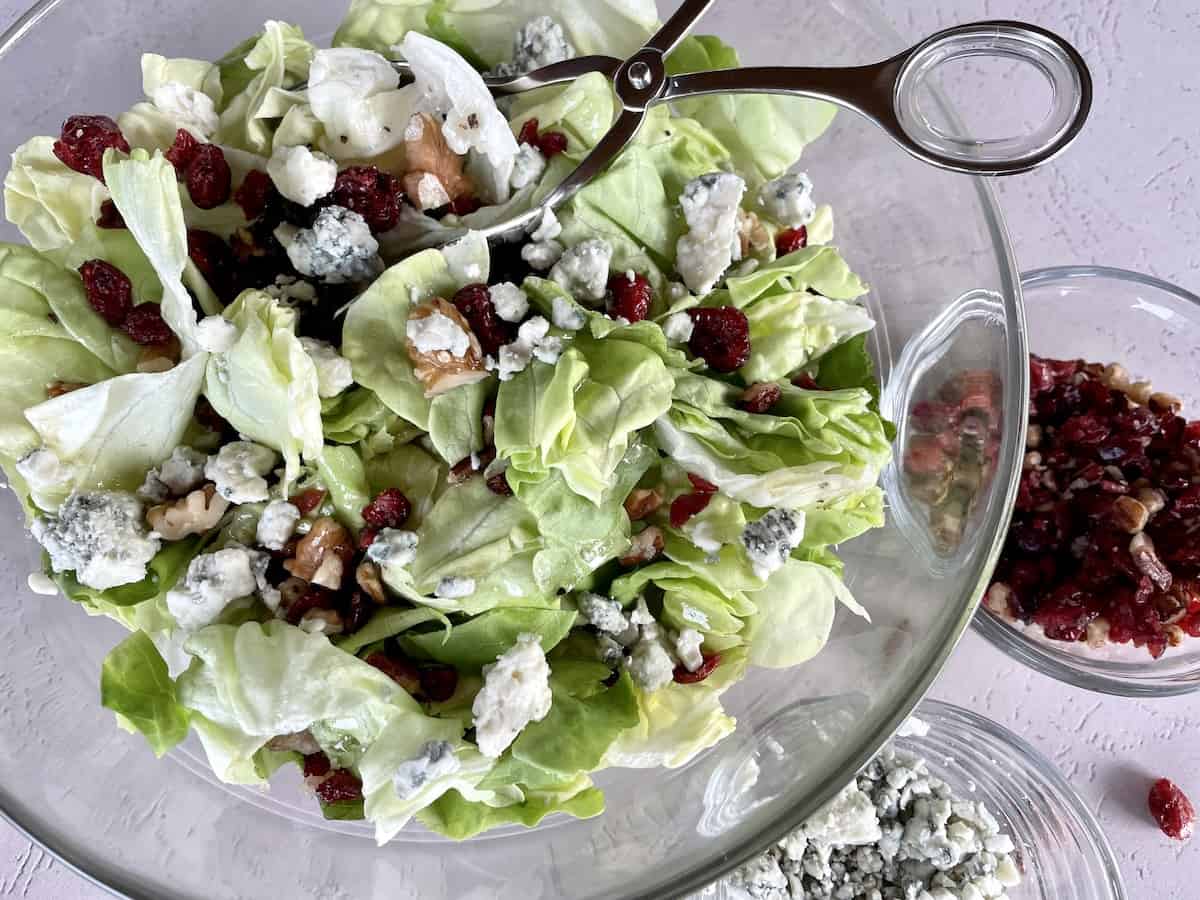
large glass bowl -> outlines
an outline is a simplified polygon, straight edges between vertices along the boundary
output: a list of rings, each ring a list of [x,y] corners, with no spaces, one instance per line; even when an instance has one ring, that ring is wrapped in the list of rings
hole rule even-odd
[[[104,655],[120,638],[119,628],[55,598],[32,596],[24,577],[40,563],[9,494],[0,503],[0,809],[54,853],[113,890],[135,897],[491,898],[496,896],[593,898],[670,896],[701,887],[805,819],[868,761],[923,695],[969,621],[997,554],[1019,468],[1020,442],[1010,434],[999,444],[998,475],[980,490],[951,548],[931,536],[927,515],[894,477],[888,479],[890,526],[844,547],[848,584],[872,613],[871,623],[841,615],[829,645],[816,660],[792,672],[755,671],[726,698],[740,725],[737,733],[681,770],[667,771],[606,770],[596,779],[608,796],[608,813],[590,821],[553,820],[534,832],[506,831],[456,845],[413,827],[382,849],[360,823],[323,822],[292,772],[282,773],[270,794],[220,785],[190,742],[157,762],[140,738],[122,733],[98,703],[98,671]],[[1023,420],[1028,378],[1018,279],[1000,214],[984,182],[922,166],[871,125],[844,112],[808,156],[820,200],[835,205],[839,246],[873,287],[869,303],[880,324],[871,343],[886,387],[882,405],[891,419],[904,423],[909,405],[962,368],[992,372],[1006,423]],[[122,0],[45,0],[0,40],[0,148],[10,149],[33,134],[54,134],[70,113],[119,113],[138,98],[140,51],[213,59],[273,17],[298,21],[314,39],[329,39],[345,4],[269,0],[138,3]],[[852,64],[882,59],[905,46],[873,8],[860,0],[816,0],[791,6],[786,19],[756,13],[756,4],[726,0],[703,24],[743,49],[747,63]],[[742,792],[726,790],[727,765],[761,742],[783,745],[791,763]]]

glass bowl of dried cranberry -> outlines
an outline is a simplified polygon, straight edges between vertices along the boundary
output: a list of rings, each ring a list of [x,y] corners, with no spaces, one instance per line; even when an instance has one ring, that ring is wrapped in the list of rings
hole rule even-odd
[[[1030,405],[1023,470],[1008,538],[975,626],[1000,647],[1040,671],[1080,687],[1119,695],[1170,695],[1200,689],[1200,381],[1200,297],[1151,277],[1112,268],[1071,267],[1033,271],[1022,278],[1031,348]]]

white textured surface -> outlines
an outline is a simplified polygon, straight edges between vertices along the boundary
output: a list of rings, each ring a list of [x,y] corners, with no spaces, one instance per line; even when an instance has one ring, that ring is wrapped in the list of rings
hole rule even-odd
[[[1200,291],[1200,208],[1196,203],[1200,130],[1195,83],[1195,47],[1200,44],[1200,9],[1182,0],[934,0],[921,4],[881,0],[901,32],[914,38],[950,24],[981,18],[1023,18],[1062,32],[1085,54],[1096,81],[1096,105],[1088,129],[1067,156],[1037,172],[1000,182],[999,193],[1022,267],[1093,263],[1134,268]],[[1152,777],[1171,776],[1200,800],[1200,708],[1195,697],[1150,702],[1109,698],[1066,687],[1012,662],[970,633],[933,692],[940,698],[977,710],[1019,732],[1053,759],[1098,815],[1117,853],[1132,900],[1196,897],[1195,877],[1200,870],[1200,839],[1181,847],[1160,836],[1145,812],[1145,796]],[[107,896],[0,822],[0,898],[80,900]],[[1028,118],[1013,112],[1013,82],[987,89],[967,72],[954,94],[959,99],[978,86],[982,109],[1000,110],[1006,122]],[[785,17],[791,0],[758,0],[767,21]],[[0,28],[15,18],[24,0],[0,0]]]

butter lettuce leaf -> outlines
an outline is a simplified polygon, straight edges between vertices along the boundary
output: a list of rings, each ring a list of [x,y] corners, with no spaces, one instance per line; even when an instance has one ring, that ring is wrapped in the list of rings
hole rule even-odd
[[[179,704],[175,684],[169,676],[167,665],[146,633],[137,631],[109,653],[102,664],[100,684],[101,704],[116,713],[120,724],[142,734],[155,754],[160,757],[186,737],[189,726],[188,711]]]

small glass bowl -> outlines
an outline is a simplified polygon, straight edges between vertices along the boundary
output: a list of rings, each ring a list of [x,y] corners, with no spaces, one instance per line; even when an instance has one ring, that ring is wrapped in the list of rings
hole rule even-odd
[[[1149,380],[1156,390],[1169,392],[1183,399],[1183,416],[1193,418],[1200,416],[1200,296],[1152,277],[1116,268],[1079,266],[1036,270],[1022,275],[1030,353],[1061,359],[1081,358],[1091,362],[1121,364],[1134,380]],[[1121,696],[1172,696],[1200,689],[1200,639],[1190,638],[1154,660],[1145,648],[1113,643],[1097,650],[1082,642],[1070,643],[1045,639],[1039,628],[1009,621],[981,605],[972,622],[976,630],[1006,653],[1041,673],[1081,688]]]
[[[1006,893],[1010,900],[1123,900],[1127,897],[1115,856],[1095,817],[1049,759],[1013,732],[966,709],[935,700],[924,700],[913,714],[930,727],[927,735],[895,736],[893,746],[924,758],[931,773],[946,782],[958,797],[983,802],[1016,846],[1013,855],[1023,880]],[[731,900],[745,895],[719,881],[691,900]]]

